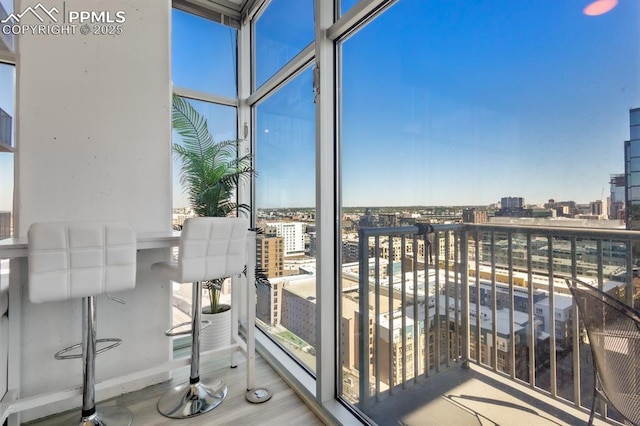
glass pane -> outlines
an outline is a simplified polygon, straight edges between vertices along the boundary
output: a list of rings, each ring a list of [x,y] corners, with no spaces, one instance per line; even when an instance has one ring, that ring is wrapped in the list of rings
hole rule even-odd
[[[382,304],[380,312],[368,311],[370,323],[353,328],[371,339],[339,333],[342,362],[341,396],[380,424],[428,423],[427,405],[411,404],[411,412],[402,412],[410,392],[426,391],[418,384],[410,382],[410,364],[403,351],[404,341],[397,340],[391,352],[377,350],[376,322],[398,312],[394,304],[407,302],[401,286],[384,274],[380,284],[370,277],[386,247],[381,240],[374,249],[353,250],[368,227],[394,228],[429,221],[439,234],[456,227],[465,205],[486,213],[489,223],[556,226],[552,242],[544,235],[509,235],[505,232],[484,232],[465,244],[475,262],[466,262],[472,285],[470,356],[484,366],[530,381],[543,390],[556,389],[563,398],[574,398],[572,338],[565,283],[549,277],[551,268],[557,274],[570,274],[573,267],[594,279],[594,264],[602,265],[607,278],[627,265],[615,262],[614,247],[603,243],[604,254],[593,255],[589,240],[578,244],[560,229],[570,226],[622,228],[620,221],[578,219],[610,194],[605,193],[611,175],[624,172],[624,143],[630,132],[630,107],[640,107],[640,62],[635,41],[640,34],[639,3],[621,3],[605,16],[585,16],[580,5],[544,0],[524,6],[506,0],[466,4],[445,1],[404,0],[396,3],[341,44],[340,157],[343,275],[341,280],[343,300],[367,299],[373,307],[375,298],[393,295],[394,303]],[[433,241],[434,259],[425,266],[434,292],[434,307],[414,329],[435,330],[434,347],[430,346],[431,331],[413,347],[428,363],[425,373],[446,362],[457,342],[449,340],[450,352],[443,352],[442,337],[452,339],[455,322],[451,313],[447,321],[437,306],[439,299],[454,303],[459,257],[445,251],[452,244],[441,238]],[[510,296],[510,285],[535,288],[534,295]],[[521,203],[500,209],[501,198],[522,199]],[[422,308],[433,303],[424,292],[414,303]],[[345,301],[339,319],[344,322],[353,317]],[[558,294],[549,297],[550,281]],[[383,369],[393,365],[395,377]],[[414,261],[409,255],[403,261],[407,265]],[[402,305],[411,313],[415,305]],[[618,206],[615,215],[625,210]]]
[[[14,101],[15,77],[15,66],[4,64],[0,64],[0,143],[4,146],[14,147],[15,112]],[[0,149],[0,239],[8,238],[12,235],[11,218],[13,203],[14,171],[14,154]]]
[[[175,86],[235,98],[237,94],[236,74],[237,54],[237,30],[227,26],[172,8],[172,78]]]
[[[640,158],[640,141],[630,140],[631,141],[627,141],[627,143],[629,147],[628,152],[629,158]],[[632,137],[632,139],[640,139],[640,127],[631,127],[631,132],[633,136],[634,130],[638,130],[639,134],[638,133],[638,137]]]
[[[633,201],[637,202],[640,201],[640,187],[630,187],[629,190],[629,201]],[[633,175],[631,180],[634,180]]]
[[[307,69],[256,107],[256,188],[257,226],[265,231],[260,237],[257,249],[258,265],[268,276],[271,287],[258,287],[257,316],[259,325],[276,341],[311,370],[315,371],[316,266],[315,201],[315,121],[313,95],[311,90],[312,70]]]
[[[206,119],[209,131],[216,142],[237,139],[236,112],[236,108],[207,102],[190,99],[188,101],[202,117]],[[173,203],[174,209],[184,209],[189,207],[189,203],[188,198],[183,189],[179,180],[179,176],[181,164],[174,156],[173,165]],[[172,137],[172,143],[182,144],[182,138],[174,129]],[[182,222],[177,223],[175,219],[173,224],[181,224]]]
[[[359,0],[341,0],[340,3],[340,14],[341,16],[348,12]]]
[[[237,139],[236,114],[236,108],[190,99],[188,101],[198,113],[206,120],[208,129],[214,141],[218,142]],[[174,229],[180,229],[186,218],[194,215],[190,205],[188,194],[180,181],[180,177],[182,162],[173,155],[173,223]],[[173,325],[189,321],[191,316],[192,288],[191,283],[173,283]],[[228,303],[230,299],[230,285],[223,285],[220,297],[220,303]],[[182,145],[182,137],[174,130],[172,136],[172,143]],[[203,302],[208,301],[208,293],[203,295]],[[174,251],[177,255],[177,246]]]
[[[272,0],[267,8],[260,16],[255,25],[255,87],[260,86],[295,56],[314,40],[314,9],[313,0]]]

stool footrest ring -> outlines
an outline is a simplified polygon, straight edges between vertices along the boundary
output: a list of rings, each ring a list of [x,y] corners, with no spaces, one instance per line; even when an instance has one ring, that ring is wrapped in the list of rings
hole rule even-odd
[[[192,333],[191,328],[183,331],[173,331],[179,328],[186,326],[191,326],[191,322],[182,322],[184,323],[177,324],[164,331],[164,335],[171,337],[184,335],[188,335]],[[201,330],[209,327],[212,323],[208,320],[201,320]]]
[[[73,359],[81,358],[83,354],[74,354],[64,355],[78,348],[82,348],[82,342],[65,348],[59,351],[54,354],[54,358],[58,360]],[[97,339],[96,342],[97,344],[101,343],[110,342],[111,344],[97,350],[96,349],[96,354],[99,354],[114,348],[118,346],[122,343],[122,340],[118,338],[106,338],[102,339]]]

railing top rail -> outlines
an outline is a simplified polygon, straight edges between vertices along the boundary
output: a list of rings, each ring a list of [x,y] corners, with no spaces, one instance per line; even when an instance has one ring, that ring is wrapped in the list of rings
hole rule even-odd
[[[466,224],[423,224],[421,223],[413,226],[391,227],[382,227],[360,228],[359,231],[360,236],[364,237],[379,236],[391,236],[411,234],[419,233],[423,233],[425,229],[421,226],[430,226],[436,231],[463,230]]]
[[[464,224],[466,229],[472,231],[509,232],[513,233],[534,234],[548,236],[562,236],[560,237],[574,236],[584,238],[604,239],[629,240],[640,239],[640,232],[620,229],[590,228],[552,226],[554,227],[534,226],[520,225],[498,224],[488,224]]]
[[[402,227],[383,227],[359,228],[359,235],[363,237],[380,236],[387,236],[412,234],[420,232],[418,226],[406,226]]]
[[[432,224],[431,226],[437,231],[460,231],[458,230],[476,231],[518,233],[545,236],[590,238],[597,239],[610,239],[624,241],[628,241],[640,239],[640,231],[620,229],[594,228],[555,226],[520,225],[504,224],[492,224],[486,223],[482,224],[460,223],[454,224]],[[395,236],[419,233],[425,232],[418,226],[402,226],[400,227],[381,227],[361,228],[359,231],[360,236],[365,238],[375,236]]]

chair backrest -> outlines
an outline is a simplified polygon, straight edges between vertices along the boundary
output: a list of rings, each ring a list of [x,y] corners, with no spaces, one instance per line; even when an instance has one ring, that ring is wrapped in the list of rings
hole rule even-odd
[[[578,305],[580,316],[586,329],[593,357],[600,382],[602,386],[600,391],[619,413],[635,424],[640,424],[640,316],[638,312],[621,301],[594,287],[575,279],[565,279]]]
[[[249,225],[248,219],[244,218],[216,217],[198,217],[185,220],[182,230],[179,248],[178,266],[180,278],[179,282],[191,282],[209,280],[226,277],[242,273],[246,264],[246,243]]]
[[[128,223],[75,223],[50,222],[46,223],[33,223],[28,232],[29,297],[31,302],[37,303],[87,297],[103,293],[134,289],[136,277],[136,235],[133,225]]]

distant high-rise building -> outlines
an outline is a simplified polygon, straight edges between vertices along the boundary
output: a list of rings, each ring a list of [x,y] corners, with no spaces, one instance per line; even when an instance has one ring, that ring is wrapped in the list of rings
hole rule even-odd
[[[532,209],[524,209],[524,199],[521,197],[502,197],[501,200],[501,208],[496,212],[496,216],[511,217],[532,217],[533,213]]]
[[[608,213],[609,219],[616,220],[625,220],[625,197],[626,179],[625,174],[612,174],[610,177],[610,194],[608,206]]]
[[[501,199],[501,208],[504,209],[508,208],[510,209],[519,208],[523,208],[524,206],[524,199],[521,197],[504,197],[502,198]]]
[[[468,209],[464,209],[462,215],[462,219],[464,223],[484,223],[488,222],[488,216],[486,210],[480,210],[473,208]]]
[[[597,200],[593,202],[590,202],[590,209],[589,214],[595,216],[602,216],[603,214],[603,204],[602,200]]]
[[[552,210],[553,217],[574,217],[580,213],[578,206],[575,201],[556,201],[552,199],[548,201],[550,202],[544,204],[544,208]]]
[[[625,196],[626,202],[626,225],[627,229],[640,229],[640,108],[630,109],[630,140],[625,141],[625,164],[626,186]]]
[[[267,222],[265,225],[275,231],[275,235],[284,239],[284,257],[293,256],[300,256],[305,254],[305,223],[301,222]],[[274,233],[267,232],[270,236]]]
[[[317,253],[318,245],[317,233],[315,231],[311,232],[308,230],[312,227],[310,227],[308,225],[306,235],[307,235],[308,243],[305,244],[306,248],[306,252],[307,256],[312,257],[316,257]]]
[[[13,152],[12,141],[12,117],[6,112],[0,108],[0,152]]]
[[[12,234],[11,229],[11,212],[4,211],[0,213],[0,240],[10,238]]]
[[[377,227],[378,225],[378,218],[377,216],[372,214],[371,208],[367,208],[364,215],[360,217],[359,222],[359,226],[360,228],[364,228]]]
[[[379,226],[382,227],[394,227],[398,226],[398,218],[396,214],[394,213],[390,213],[392,214],[379,214],[378,216]]]
[[[262,270],[266,274],[268,278],[280,277],[284,275],[284,241],[282,237],[259,235],[256,241],[256,266]]]
[[[280,324],[281,318],[281,311],[284,287],[286,283],[274,280],[267,286],[265,285],[257,286],[256,293],[256,318],[271,326],[276,326]]]

